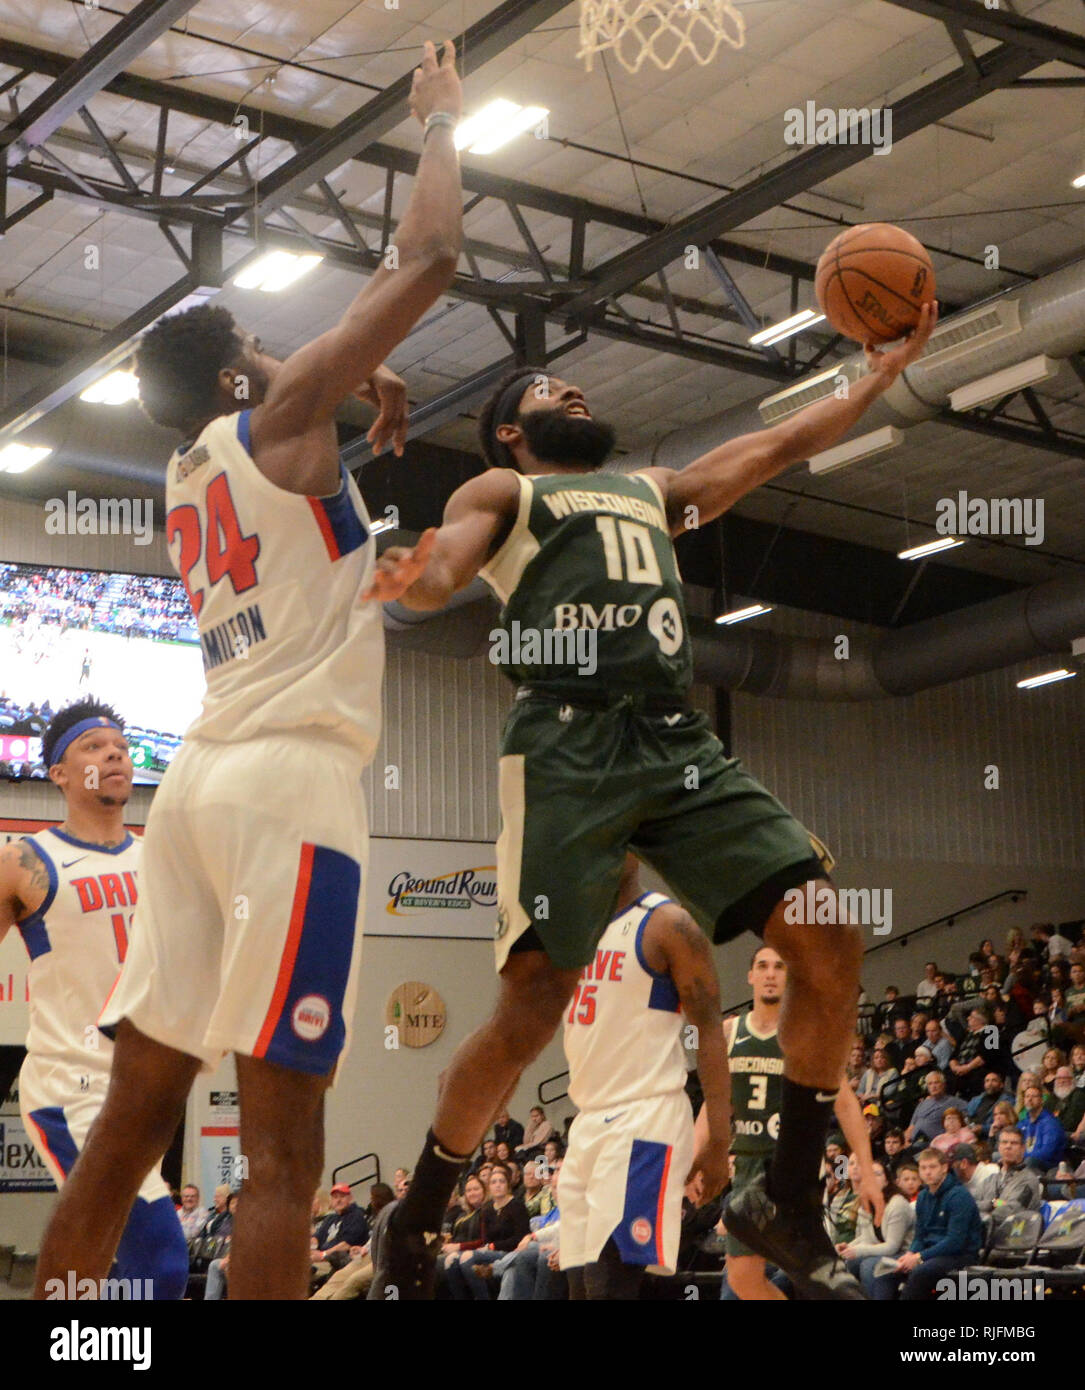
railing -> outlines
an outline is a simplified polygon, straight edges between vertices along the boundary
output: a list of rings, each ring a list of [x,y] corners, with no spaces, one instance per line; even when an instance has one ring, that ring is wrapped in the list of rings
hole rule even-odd
[[[374,1152],[369,1152],[336,1167],[332,1173],[332,1186],[336,1185],[341,1180],[340,1175],[357,1164],[363,1163],[367,1160],[373,1160],[374,1166],[372,1170],[366,1172],[355,1178],[348,1180],[348,1185],[353,1188],[371,1180],[381,1182],[381,1173],[379,1156]]]
[[[891,941],[879,942],[864,952],[864,957],[893,946],[903,946],[909,939],[942,926],[952,926],[962,918],[987,909],[995,904],[1006,900],[1016,902],[1028,896],[1028,891],[1024,889],[1005,890],[914,928]],[[552,1084],[566,1079],[570,1073],[566,1070],[541,1081],[537,1088],[538,1103],[544,1106],[564,1098],[568,1094],[566,1090],[544,1099],[544,1088]],[[726,1017],[752,1004],[752,999],[746,999],[721,1009],[721,1015]],[[869,1006],[873,1019],[875,1006]]]

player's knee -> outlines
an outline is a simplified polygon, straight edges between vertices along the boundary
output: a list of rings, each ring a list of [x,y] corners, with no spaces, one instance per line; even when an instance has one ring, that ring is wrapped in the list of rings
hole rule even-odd
[[[727,1259],[726,1270],[727,1281],[733,1293],[743,1300],[754,1300],[764,1297],[764,1287],[767,1282],[762,1262],[756,1259],[737,1257]]]

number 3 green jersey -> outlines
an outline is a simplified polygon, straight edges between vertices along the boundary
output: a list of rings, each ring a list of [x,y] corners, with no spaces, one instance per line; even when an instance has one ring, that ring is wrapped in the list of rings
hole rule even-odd
[[[729,1046],[729,1060],[733,1125],[732,1151],[736,1154],[767,1155],[774,1150],[779,1131],[784,1059],[775,1030],[763,1037],[752,1031],[748,1009],[735,1022]]]
[[[519,511],[509,536],[481,574],[504,605],[490,656],[510,678],[536,686],[595,692],[684,696],[692,680],[692,660],[679,572],[660,489],[644,475],[590,474],[521,476]]]

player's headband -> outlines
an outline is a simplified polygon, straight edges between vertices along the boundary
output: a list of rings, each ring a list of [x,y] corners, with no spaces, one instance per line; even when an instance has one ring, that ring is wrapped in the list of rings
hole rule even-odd
[[[92,729],[103,727],[108,727],[122,731],[119,725],[112,720],[104,716],[93,716],[79,722],[67,730],[58,740],[54,748],[51,765],[55,765],[61,762],[65,753],[72,743],[83,734]]]
[[[526,388],[538,378],[548,376],[544,369],[534,368],[526,368],[503,391],[498,401],[492,418],[491,433],[492,441],[499,453],[503,451],[509,462],[514,467],[518,466],[511,451],[503,442],[497,439],[496,432],[499,426],[514,423],[519,412],[520,402]]]

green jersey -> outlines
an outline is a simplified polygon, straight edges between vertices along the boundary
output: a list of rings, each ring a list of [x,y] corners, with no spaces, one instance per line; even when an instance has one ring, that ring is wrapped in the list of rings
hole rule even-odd
[[[520,478],[520,502],[516,520],[502,547],[480,573],[503,603],[499,631],[492,636],[491,657],[512,680],[566,692],[633,694],[684,697],[692,680],[692,659],[679,572],[660,489],[644,475],[556,474]]]
[[[775,1030],[763,1037],[752,1031],[748,1009],[735,1021],[729,1046],[729,1061],[733,1126],[732,1150],[735,1154],[768,1155],[774,1150],[779,1131],[784,1059]]]

